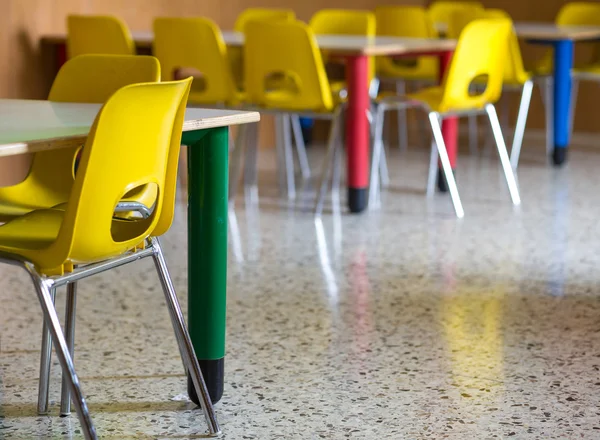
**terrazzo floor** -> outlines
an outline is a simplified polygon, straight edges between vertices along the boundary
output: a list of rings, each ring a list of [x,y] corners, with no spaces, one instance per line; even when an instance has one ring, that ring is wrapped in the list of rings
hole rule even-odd
[[[311,200],[301,196],[293,207],[278,200],[271,157],[261,150],[260,208],[246,206],[241,196],[230,216],[229,288],[225,395],[216,408],[226,439],[479,439],[498,438],[549,439],[600,438],[600,278],[598,267],[600,191],[597,186],[600,150],[576,148],[566,169],[548,167],[542,150],[525,146],[519,174],[523,206],[514,209],[494,158],[461,156],[457,179],[467,216],[457,221],[448,196],[425,197],[427,151],[390,152],[392,186],[383,195],[383,208],[360,216],[327,212],[319,222],[310,213]],[[76,366],[101,439],[200,439],[206,429],[202,412],[185,399],[185,380],[162,294],[150,260],[92,278],[80,284],[77,319]],[[41,321],[40,307],[24,273],[0,265],[0,439],[82,439],[76,416],[58,417],[60,374],[56,359],[53,363],[50,416],[36,416],[36,400]],[[174,226],[163,239],[167,260],[184,307],[186,302],[186,232],[185,203],[179,202]]]

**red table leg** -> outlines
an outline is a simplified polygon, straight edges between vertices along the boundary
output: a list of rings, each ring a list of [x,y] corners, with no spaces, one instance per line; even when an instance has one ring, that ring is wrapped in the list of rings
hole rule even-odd
[[[368,201],[369,163],[369,124],[367,118],[367,112],[370,106],[370,101],[368,93],[368,57],[363,55],[347,57],[346,67],[348,98],[348,104],[346,112],[346,130],[345,134],[347,158],[348,205],[351,212],[359,213],[366,209]]]
[[[442,124],[442,133],[451,165],[453,169],[455,169],[457,156],[458,144],[458,118],[454,117],[448,117],[443,119]],[[453,54],[453,51],[446,51],[439,54],[439,79],[441,85],[443,83],[447,70],[449,69]],[[445,192],[447,191],[447,185],[441,167],[438,174],[438,187],[440,191]]]

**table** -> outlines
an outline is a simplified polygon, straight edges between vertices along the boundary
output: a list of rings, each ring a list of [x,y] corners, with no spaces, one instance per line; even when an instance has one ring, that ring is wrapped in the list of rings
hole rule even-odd
[[[316,35],[319,48],[326,50],[333,56],[345,58],[347,79],[348,99],[346,114],[347,122],[345,126],[346,133],[348,205],[351,212],[358,213],[365,210],[368,202],[369,162],[369,125],[366,115],[370,107],[370,99],[368,93],[368,57],[383,55],[406,56],[434,55],[440,58],[440,79],[444,75],[452,56],[456,44],[454,40],[383,37],[370,38],[361,36],[341,35]],[[452,167],[456,164],[458,123],[456,118],[446,118],[441,126]],[[42,43],[56,47],[60,62],[64,62],[66,36],[62,35],[49,35],[42,38]],[[148,53],[152,46],[153,36],[152,32],[133,32],[132,36],[138,48]],[[244,34],[237,32],[222,32],[223,38],[226,44],[233,47],[244,46]],[[441,188],[444,181],[439,179]]]
[[[553,108],[553,141],[554,149],[552,155],[554,165],[561,165],[566,162],[569,143],[570,131],[569,124],[571,108],[571,71],[573,67],[574,47],[574,42],[581,41],[600,39],[600,27],[592,26],[560,26],[550,23],[515,23],[515,29],[518,37],[534,43],[553,46],[554,91]]]
[[[260,119],[259,113],[214,109],[187,108],[183,127],[182,144],[188,146],[188,321],[190,335],[212,399],[215,403],[223,394],[224,374],[226,300],[228,190],[228,126],[256,122]],[[84,143],[90,128],[101,106],[97,104],[58,103],[46,101],[0,99],[0,157],[78,146]],[[199,402],[188,376],[188,390],[193,401]]]

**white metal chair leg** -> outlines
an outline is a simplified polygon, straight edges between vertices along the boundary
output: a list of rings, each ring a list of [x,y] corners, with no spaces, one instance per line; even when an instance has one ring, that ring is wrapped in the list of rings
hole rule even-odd
[[[524,136],[533,87],[533,82],[530,80],[524,83],[520,103],[511,151],[510,158],[511,165],[515,170],[518,166],[519,158]]]
[[[477,154],[478,150],[478,126],[477,115],[469,115],[468,118],[469,145],[469,150],[472,155]]]
[[[77,282],[67,284],[67,287],[65,321],[65,337],[72,361],[74,361],[74,350],[75,332],[76,316],[75,312],[76,308],[76,302]],[[71,411],[71,402],[67,376],[66,377],[63,373],[61,395],[61,405],[60,412],[61,416],[69,415]]]
[[[380,179],[381,165],[384,147],[383,142],[383,128],[385,112],[384,107],[379,106],[376,111],[373,123],[374,127],[373,140],[373,149],[371,165],[371,170],[369,190],[369,208],[374,209],[378,208],[380,205]]]
[[[247,203],[258,203],[258,185],[257,178],[258,172],[257,168],[258,148],[258,123],[244,125],[247,131],[246,136],[245,156],[244,165],[244,188],[245,198]]]
[[[46,320],[43,321],[42,336],[42,342],[39,377],[38,400],[38,405],[37,410],[39,415],[46,415],[48,412],[49,386],[50,380],[51,360],[52,350],[52,341],[50,332],[47,325]],[[50,297],[53,305],[55,303],[56,289],[52,287],[50,290]]]
[[[81,426],[85,440],[96,440],[97,436],[87,405],[82,393],[79,383],[64,335],[61,329],[60,324],[52,299],[50,291],[52,285],[51,281],[41,278],[31,263],[23,263],[23,265],[30,275],[35,286],[46,323],[50,332],[57,356],[61,365],[63,375],[66,379]]]
[[[337,142],[338,142],[339,128],[341,122],[340,111],[338,110],[334,115],[331,125],[326,156],[322,164],[322,168],[317,187],[317,192],[315,204],[315,216],[321,216],[328,184],[330,172],[333,164],[335,150]]]
[[[308,159],[304,140],[300,123],[300,119],[298,115],[290,115],[291,125],[295,144],[299,162],[301,174],[303,179],[309,179],[311,174],[310,167]]]
[[[578,96],[579,80],[577,77],[572,76],[571,101],[570,105],[569,122],[569,128],[570,140],[573,134],[574,128],[574,121],[575,117],[577,100]]]
[[[461,218],[464,217],[464,212],[454,177],[442,134],[439,114],[435,112],[430,112],[428,116],[430,121],[434,138],[437,148],[442,166],[444,172],[455,211],[457,217]]]
[[[397,109],[397,123],[399,146],[401,151],[407,150],[408,146],[408,131],[407,114],[406,109]],[[403,79],[396,82],[396,92],[398,96],[404,96],[406,93],[406,83]]]
[[[435,140],[432,140],[431,145],[430,160],[428,174],[427,188],[426,193],[428,197],[433,197],[435,193],[436,189],[436,182],[438,174],[438,162],[439,156]]]
[[[518,206],[520,203],[520,197],[515,177],[510,162],[506,148],[500,125],[494,105],[488,104],[485,108],[488,115],[497,146],[500,159],[504,172],[513,204]]]
[[[390,182],[388,167],[387,162],[387,157],[386,152],[383,146],[382,147],[379,158],[379,182],[382,187],[388,187]],[[376,117],[378,106],[371,105],[371,109],[367,113],[367,118],[369,122],[370,126],[370,131],[371,143],[374,147],[376,134],[375,131],[375,123],[374,119]],[[371,163],[377,163],[376,161]],[[383,137],[383,134],[380,136]],[[383,114],[381,117],[383,118]]]
[[[343,147],[340,143],[336,143],[334,147],[333,164],[332,189],[332,199],[333,209],[339,211],[341,210],[341,199],[340,194],[341,182],[343,159]]]
[[[217,436],[221,432],[207,388],[190,338],[181,309],[159,242],[156,238],[151,238],[150,240],[155,252],[153,258],[165,296],[176,338],[181,346],[185,348],[181,351],[195,387],[209,430],[210,436]]]

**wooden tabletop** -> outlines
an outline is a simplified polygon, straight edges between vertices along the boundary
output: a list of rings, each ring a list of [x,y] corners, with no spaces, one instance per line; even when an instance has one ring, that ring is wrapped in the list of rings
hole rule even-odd
[[[57,102],[30,100],[10,100],[0,99],[0,157],[82,145],[87,136],[90,128],[101,106],[97,104],[55,103]],[[259,113],[230,110],[193,108],[186,109],[183,131],[189,131],[256,122],[260,119]]]
[[[444,52],[454,50],[456,44],[455,40],[409,38],[393,37],[381,37],[369,38],[360,36],[344,35],[316,35],[318,47],[334,54],[345,55],[398,55],[414,53]],[[244,37],[243,33],[230,31],[226,31],[221,34],[227,46],[244,46]],[[132,32],[136,46],[143,48],[151,48],[153,39],[153,32]],[[64,44],[66,40],[66,35],[55,34],[42,37],[42,42],[49,44]]]
[[[600,27],[594,26],[560,26],[553,23],[517,22],[514,25],[518,38],[545,41],[571,40],[576,41],[591,40],[600,38]],[[439,34],[443,34],[447,33],[448,25],[445,23],[436,23],[435,27]]]

